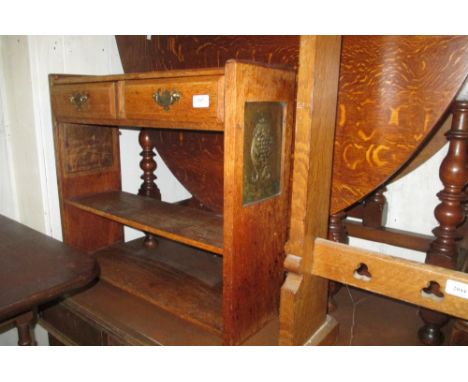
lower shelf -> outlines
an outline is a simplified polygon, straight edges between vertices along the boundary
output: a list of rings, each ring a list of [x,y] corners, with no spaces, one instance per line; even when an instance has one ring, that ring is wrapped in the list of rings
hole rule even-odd
[[[70,345],[223,345],[222,320],[222,257],[165,239],[158,238],[159,246],[154,249],[148,249],[143,246],[141,239],[112,246],[95,253],[101,268],[100,280],[93,286],[43,310],[40,322],[57,342]],[[243,345],[276,345],[278,337],[278,320],[275,319],[246,341]]]
[[[212,333],[198,326],[185,321],[141,299],[131,295],[100,280],[96,285],[59,303],[46,308],[41,314],[40,324],[55,338],[65,345],[90,345],[90,346],[119,344],[124,345],[221,345],[222,341],[221,336]]]
[[[221,334],[222,330],[222,258],[206,252],[162,238],[158,238],[159,244],[156,249],[148,249],[143,246],[141,239],[113,246],[99,251],[95,254],[99,263],[101,270],[100,278],[107,283],[121,289],[185,320],[200,326],[216,334]]]

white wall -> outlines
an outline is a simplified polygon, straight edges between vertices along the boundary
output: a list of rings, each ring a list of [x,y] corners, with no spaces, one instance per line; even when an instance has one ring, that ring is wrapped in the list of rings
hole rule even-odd
[[[0,36],[0,213],[11,216],[28,225],[57,239],[61,239],[61,232],[48,86],[48,73],[91,74],[104,74],[121,73],[122,69],[114,36]],[[388,226],[429,234],[434,225],[433,210],[437,200],[435,196],[441,187],[438,177],[438,167],[446,149],[443,150],[416,171],[388,187],[387,197],[389,201]],[[121,142],[121,156],[123,189],[135,193],[140,184],[139,154],[141,150],[138,143],[136,130],[122,129]],[[157,181],[164,200],[173,202],[191,196],[174,178],[160,158],[156,157],[158,162]],[[352,244],[418,260],[423,260],[423,254],[359,240],[352,238]],[[12,331],[0,336],[0,344],[16,344],[16,332]],[[37,335],[41,344],[47,343],[44,331],[38,330]],[[127,239],[142,235],[136,231],[125,230]]]

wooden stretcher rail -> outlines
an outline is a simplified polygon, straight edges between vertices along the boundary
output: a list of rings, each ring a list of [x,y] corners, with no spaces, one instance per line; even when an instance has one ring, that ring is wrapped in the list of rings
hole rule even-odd
[[[468,274],[430,265],[415,262],[377,253],[322,239],[316,239],[315,244],[311,274],[343,283],[430,309],[435,310],[464,319],[468,319]],[[288,262],[292,265],[292,259]]]

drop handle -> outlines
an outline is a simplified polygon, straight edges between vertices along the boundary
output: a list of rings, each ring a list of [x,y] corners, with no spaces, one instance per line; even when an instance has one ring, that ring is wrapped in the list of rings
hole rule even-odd
[[[170,106],[179,101],[181,97],[181,93],[175,89],[170,91],[168,90],[161,91],[163,90],[159,89],[154,93],[153,93],[152,97],[156,104],[157,104],[162,107],[165,111],[169,111],[170,107]]]
[[[71,104],[78,110],[80,110],[83,105],[89,100],[89,95],[86,93],[73,93],[70,97],[69,99]]]

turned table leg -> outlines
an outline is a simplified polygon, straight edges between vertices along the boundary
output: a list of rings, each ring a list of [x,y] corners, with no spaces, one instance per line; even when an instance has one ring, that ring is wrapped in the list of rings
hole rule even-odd
[[[34,345],[31,333],[32,327],[35,317],[33,311],[29,311],[19,316],[15,319],[15,323],[18,331],[18,346],[30,346]]]
[[[142,148],[140,166],[143,172],[141,178],[143,181],[138,192],[138,194],[161,200],[161,193],[155,182],[156,177],[154,173],[157,167],[156,161],[154,159],[155,154],[153,150],[154,146],[148,129],[141,129],[139,136],[139,143]],[[150,248],[154,248],[159,244],[155,236],[149,233],[145,233],[146,236],[144,242],[145,247]]]
[[[437,195],[441,201],[434,211],[435,216],[439,224],[433,231],[435,238],[431,244],[426,259],[426,263],[452,269],[456,269],[458,253],[457,241],[460,237],[456,229],[463,223],[465,215],[462,203],[465,196],[463,190],[468,179],[467,157],[468,125],[468,102],[460,101],[455,101],[452,106],[453,114],[452,126],[447,135],[449,146],[448,152],[441,165],[439,175],[444,187]],[[425,324],[418,332],[420,340],[426,345],[440,345],[443,341],[441,329],[448,321],[448,316],[425,309],[420,309],[420,315]]]

